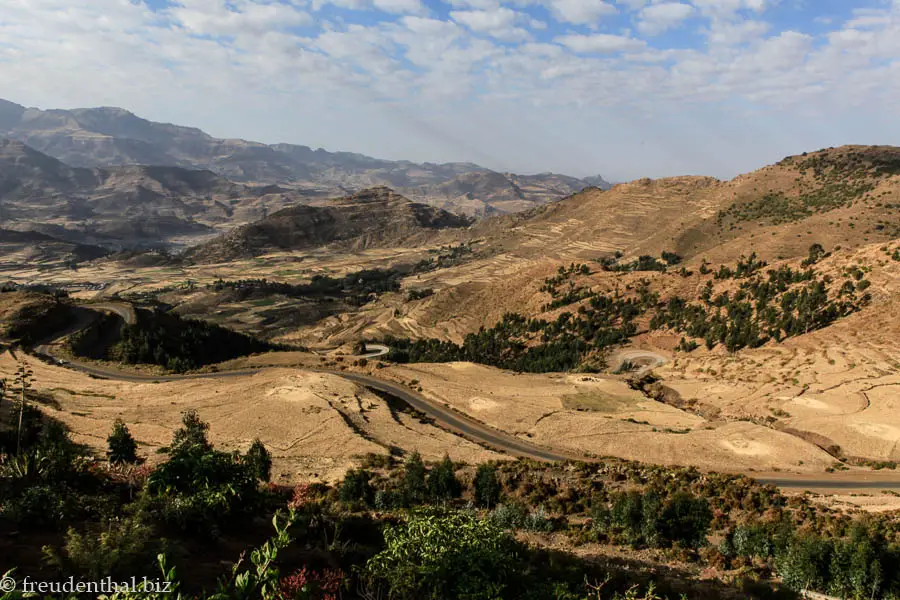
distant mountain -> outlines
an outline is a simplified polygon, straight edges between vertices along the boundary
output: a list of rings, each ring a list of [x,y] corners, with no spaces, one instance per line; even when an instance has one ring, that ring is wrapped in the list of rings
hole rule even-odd
[[[164,245],[201,236],[209,237],[218,233],[216,228],[230,229],[234,221],[241,223],[264,217],[271,211],[307,201],[304,195],[273,186],[255,187],[231,182],[209,171],[194,171],[177,167],[135,166],[96,168],[71,167],[18,141],[0,139],[0,221],[4,228],[22,231],[37,231],[72,243],[97,244],[114,249]]]
[[[561,199],[589,187],[584,181],[571,177],[549,173],[534,175],[520,175],[487,171],[478,171],[459,175],[443,183],[402,190],[410,198],[435,205],[450,211],[478,217],[507,213],[516,213]]]
[[[189,261],[202,263],[223,262],[281,250],[300,250],[338,243],[354,249],[422,243],[425,238],[431,238],[442,230],[466,228],[472,223],[469,219],[429,206],[413,202],[385,187],[376,187],[318,205],[301,205],[279,211],[260,221],[239,227],[211,241],[186,251],[184,258]]]
[[[100,168],[127,165],[154,165],[208,171],[237,182],[260,184],[275,184],[296,189],[309,196],[332,197],[379,185],[388,186],[420,201],[467,214],[480,215],[518,211],[561,198],[590,186],[604,187],[602,177],[589,181],[557,175],[521,176],[497,173],[471,163],[450,163],[440,164],[382,160],[355,153],[315,150],[306,146],[286,144],[267,145],[250,141],[215,138],[196,128],[152,122],[119,108],[96,108],[65,110],[39,110],[0,100],[0,136],[16,139],[73,167]],[[484,181],[471,187],[469,180],[454,181],[458,176],[481,175]]]
[[[599,188],[603,190],[607,190],[611,188],[612,184],[599,175],[596,175],[580,179],[584,182],[590,185],[590,186]]]
[[[46,266],[62,263],[73,265],[78,262],[91,260],[102,257],[109,253],[105,249],[95,246],[74,243],[56,238],[46,234],[33,231],[16,231],[4,229],[0,229],[0,260],[0,267],[5,267],[4,263],[17,266],[24,264]]]

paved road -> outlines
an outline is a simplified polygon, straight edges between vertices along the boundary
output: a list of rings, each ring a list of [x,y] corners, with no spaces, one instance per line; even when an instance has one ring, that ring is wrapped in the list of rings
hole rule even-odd
[[[655,368],[664,365],[668,362],[667,358],[658,353],[646,350],[629,349],[616,352],[611,356],[609,363],[611,371],[615,373],[621,372],[626,363],[630,363],[642,366],[632,371],[634,376],[640,378],[647,374]]]
[[[532,444],[508,433],[490,427],[429,399],[405,386],[360,373],[312,368],[307,370],[334,375],[363,386],[389,394],[402,400],[418,411],[432,418],[442,426],[475,442],[511,455],[544,461],[589,460],[584,456],[569,454]],[[900,489],[900,481],[870,477],[857,479],[848,479],[836,473],[832,478],[814,479],[802,477],[762,476],[756,479],[762,483],[773,484],[780,488],[820,490],[863,489]],[[100,378],[140,383],[165,382],[196,379],[220,379],[257,374],[263,369],[249,369],[199,374],[154,376],[103,368],[79,362],[68,362],[66,367]],[[117,305],[96,305],[97,309],[115,312],[128,322],[135,317],[133,308]],[[632,360],[639,357],[657,359],[665,363],[665,358],[652,352],[634,351],[620,355],[620,360]],[[376,346],[377,357],[389,350],[384,346],[367,345],[367,350]],[[50,345],[41,345],[41,352],[53,358]],[[70,327],[66,334],[71,333]]]
[[[390,350],[387,346],[379,344],[366,344],[365,348],[367,352],[366,354],[355,357],[356,358],[361,358],[370,359],[380,357],[388,354]]]
[[[392,395],[407,403],[416,410],[432,418],[442,426],[471,440],[497,450],[517,456],[547,461],[578,460],[578,455],[568,455],[528,443],[507,433],[489,427],[441,405],[435,403],[407,387],[360,373],[313,368],[308,368],[309,371],[334,375],[360,385]],[[258,374],[262,369],[248,369],[208,373],[181,375],[148,375],[103,368],[79,362],[70,361],[65,363],[66,367],[98,378],[139,383],[154,383],[202,379],[221,379]]]
[[[433,419],[442,426],[471,440],[496,450],[518,456],[547,461],[556,461],[578,459],[577,455],[569,455],[531,444],[507,433],[489,427],[451,409],[431,401],[407,387],[360,373],[310,368],[311,371],[331,374],[353,382],[394,396],[405,402],[418,411]],[[256,374],[263,369],[249,369],[185,375],[148,375],[103,367],[76,361],[61,361],[66,367],[99,378],[137,383],[149,383],[199,379],[222,379]],[[120,304],[105,304],[101,305],[89,305],[90,309],[110,311],[119,315],[128,323],[134,323],[136,318],[133,307]],[[36,353],[58,360],[53,356],[52,339],[35,348]],[[382,345],[367,345],[366,350],[375,350],[364,357],[375,357],[385,355],[390,349]],[[78,323],[83,328],[92,322],[91,318],[82,316]],[[77,328],[70,327],[64,333],[57,335],[54,339],[73,333]]]
[[[760,477],[755,479],[761,483],[774,485],[779,488],[788,489],[817,490],[828,490],[832,491],[843,490],[871,490],[900,489],[900,480],[882,479],[816,479],[798,475],[794,478],[778,478]]]

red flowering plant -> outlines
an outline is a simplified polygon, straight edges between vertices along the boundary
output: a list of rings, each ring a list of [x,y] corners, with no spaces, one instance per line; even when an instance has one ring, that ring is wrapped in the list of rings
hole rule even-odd
[[[280,584],[281,596],[283,600],[338,600],[342,597],[341,589],[346,575],[339,569],[326,569],[320,572],[308,568],[304,566],[291,575],[282,578]]]

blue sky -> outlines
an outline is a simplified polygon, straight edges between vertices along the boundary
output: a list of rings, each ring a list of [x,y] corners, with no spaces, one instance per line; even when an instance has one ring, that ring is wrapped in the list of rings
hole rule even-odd
[[[474,161],[496,169],[523,172],[555,171],[576,175],[601,174],[613,180],[702,173],[727,178],[799,152],[848,143],[900,144],[900,0],[79,0],[0,0],[0,97],[38,108],[118,105],[147,118],[197,126],[217,136],[292,143],[422,161]]]

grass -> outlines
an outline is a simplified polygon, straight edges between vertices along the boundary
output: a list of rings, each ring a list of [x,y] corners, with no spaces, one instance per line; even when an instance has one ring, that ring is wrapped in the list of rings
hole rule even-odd
[[[630,408],[632,403],[629,399],[596,392],[584,393],[568,395],[561,397],[563,408],[571,410],[611,413],[616,412]]]

